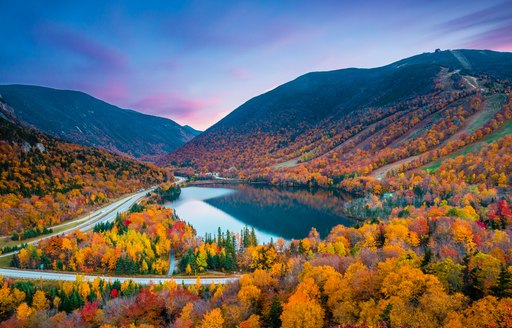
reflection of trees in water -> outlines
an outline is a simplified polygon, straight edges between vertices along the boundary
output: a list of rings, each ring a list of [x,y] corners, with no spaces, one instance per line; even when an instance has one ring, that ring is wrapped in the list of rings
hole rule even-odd
[[[329,191],[321,190],[313,192],[302,189],[285,189],[273,187],[248,185],[240,185],[237,192],[221,197],[208,200],[207,203],[260,230],[266,231],[289,239],[294,238],[304,238],[313,226],[323,235],[326,235],[334,225],[341,224],[349,226],[355,223],[343,216],[343,199]]]
[[[239,202],[244,203],[251,201],[259,204],[261,208],[272,206],[293,207],[293,204],[301,204],[323,211],[328,214],[344,217],[343,208],[345,196],[337,192],[320,189],[313,191],[297,188],[282,188],[271,186],[265,186],[241,184],[236,188],[239,192],[228,195],[224,198],[229,201],[235,203]]]

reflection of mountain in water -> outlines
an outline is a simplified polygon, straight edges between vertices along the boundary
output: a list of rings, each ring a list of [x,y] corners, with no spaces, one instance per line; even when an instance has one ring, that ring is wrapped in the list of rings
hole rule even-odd
[[[343,202],[341,198],[334,195],[330,192],[320,191],[313,193],[303,190],[284,190],[276,188],[260,187],[248,185],[240,185],[237,192],[224,196],[207,200],[206,202],[245,223],[258,229],[281,236],[287,239],[306,237],[313,226],[324,236],[328,233],[333,226],[340,224],[348,226],[354,225],[354,221],[350,220],[343,216],[342,211]]]

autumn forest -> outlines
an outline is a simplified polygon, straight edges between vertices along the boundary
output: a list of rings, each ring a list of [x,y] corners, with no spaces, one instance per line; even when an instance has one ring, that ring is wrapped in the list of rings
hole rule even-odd
[[[168,154],[136,157],[117,150],[98,125],[94,127],[101,142],[96,146],[43,131],[42,127],[24,122],[15,104],[0,96],[0,327],[241,327],[342,327],[346,328],[437,327],[512,327],[512,54],[489,51],[451,50],[421,54],[377,69],[351,69],[307,74],[246,102],[215,125]],[[245,194],[255,203],[270,199],[269,206],[280,207],[284,197],[304,207],[319,203],[334,216],[350,220],[351,225],[338,221],[327,233],[316,231],[320,223],[306,217],[309,233],[299,237],[258,240],[259,228],[248,225],[241,229],[214,229],[203,234],[170,204],[181,199],[188,187],[219,183],[241,186],[270,186],[281,189],[261,189]],[[35,98],[30,106],[45,106],[46,102]],[[127,142],[119,134],[116,146]],[[334,193],[344,195],[343,199],[330,197]],[[215,197],[211,204],[227,201]]]

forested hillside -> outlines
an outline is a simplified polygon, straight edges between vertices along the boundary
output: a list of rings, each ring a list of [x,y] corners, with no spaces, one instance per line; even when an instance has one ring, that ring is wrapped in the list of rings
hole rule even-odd
[[[336,184],[350,175],[369,175],[380,177],[404,164],[417,166],[489,137],[495,133],[507,134],[504,127],[510,118],[510,82],[512,78],[512,54],[472,50],[456,50],[422,54],[383,67],[372,69],[348,69],[307,74],[247,102],[200,136],[169,155],[162,163],[175,166],[184,173],[218,171],[227,176],[258,178],[302,184],[312,183],[321,185]]]
[[[28,229],[42,230],[47,227],[60,224],[65,221],[78,216],[95,206],[105,203],[123,194],[158,184],[172,178],[167,170],[94,148],[82,146],[62,141],[36,131],[24,128],[0,117],[0,166],[1,170],[0,189],[0,235],[20,233]]]
[[[125,326],[135,322],[139,325],[190,327],[324,327],[340,326],[347,328],[386,327],[511,327],[512,268],[510,264],[512,244],[512,211],[511,206],[512,136],[504,136],[481,147],[470,149],[456,157],[432,164],[426,169],[393,174],[381,180],[368,177],[350,179],[352,191],[363,196],[344,203],[345,211],[365,220],[354,227],[335,226],[323,240],[314,227],[305,238],[288,242],[282,239],[261,245],[248,228],[241,231],[221,231],[201,237],[195,236],[193,228],[176,218],[171,210],[144,203],[119,216],[113,224],[97,226],[92,233],[77,232],[42,242],[39,249],[29,246],[14,257],[14,263],[23,268],[41,267],[78,272],[109,272],[134,274],[161,273],[167,270],[167,255],[171,246],[180,258],[178,267],[184,275],[201,274],[208,270],[245,273],[239,281],[225,285],[202,285],[199,277],[196,284],[185,287],[172,281],[143,287],[131,282],[105,281],[33,282],[2,278],[0,317],[5,327],[34,326],[44,321],[50,326]]]
[[[337,79],[317,85],[315,74],[298,79],[304,98],[296,97],[296,81],[275,90],[287,100],[278,111],[274,105],[234,111],[226,120],[169,157],[178,170],[188,173],[216,171],[220,174],[283,185],[345,189],[351,196],[345,203],[323,204],[359,220],[355,226],[336,225],[323,240],[315,227],[302,239],[260,244],[249,227],[239,231],[220,231],[197,237],[193,227],[176,217],[175,212],[151,203],[153,197],[119,215],[114,222],[98,224],[92,232],[76,232],[42,241],[37,247],[29,245],[13,257],[12,264],[20,268],[123,274],[166,274],[174,254],[179,260],[176,270],[182,275],[244,273],[236,282],[222,285],[196,283],[187,287],[171,282],[141,287],[132,282],[81,281],[37,284],[16,279],[1,279],[3,297],[0,315],[5,327],[32,326],[41,321],[53,326],[145,325],[183,327],[433,327],[512,327],[512,254],[512,105],[509,54],[462,51],[419,55],[377,70],[335,72],[345,77],[360,73],[368,80],[354,81],[340,87],[338,106],[319,98],[337,96],[327,90]],[[2,121],[5,176],[2,215],[9,229],[39,228],[61,221],[120,192],[126,192],[169,178],[169,172],[90,148],[69,144]],[[359,84],[360,91],[370,88],[372,93],[346,100],[345,88]],[[212,199],[229,212],[237,211],[237,205],[223,206],[222,201]],[[252,112],[256,120],[243,121]],[[167,192],[174,198],[175,189]],[[265,216],[254,209],[254,215]]]

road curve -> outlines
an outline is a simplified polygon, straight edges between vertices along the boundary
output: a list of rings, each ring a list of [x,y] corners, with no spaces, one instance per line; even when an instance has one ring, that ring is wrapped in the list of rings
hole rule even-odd
[[[117,213],[126,211],[136,202],[143,197],[149,192],[157,187],[153,187],[133,195],[128,196],[122,199],[88,215],[89,220],[74,227],[61,232],[47,235],[26,243],[34,244],[42,240],[58,235],[71,233],[76,230],[80,230],[84,231],[92,229],[97,223],[104,222],[110,222],[116,219]],[[78,274],[70,273],[54,272],[0,268],[0,276],[22,279],[37,279],[50,280],[75,281]],[[107,280],[118,280],[123,283],[126,280],[132,280],[138,284],[145,285],[153,283],[156,284],[174,280],[177,284],[191,285],[197,282],[196,278],[137,277],[119,276],[91,275],[79,275],[86,280],[93,280],[98,277]],[[239,276],[232,277],[206,278],[201,278],[201,284],[205,285],[213,282],[216,284],[224,284],[238,280]],[[174,271],[174,255],[171,251],[170,271]],[[186,178],[182,177],[176,177],[178,186],[186,182]],[[18,252],[13,252],[0,255],[0,257],[11,256]]]
[[[92,230],[96,224],[114,221],[118,213],[126,211],[134,204],[148,193],[156,189],[156,185],[152,187],[132,195],[130,195],[102,208],[90,213],[86,217],[74,222],[82,222],[78,225],[59,232],[48,234],[27,242],[21,242],[21,244],[35,244],[42,240],[48,239],[60,235],[65,235],[73,232],[77,230],[85,231]],[[180,185],[186,182],[186,178],[182,177],[176,177],[176,184]],[[0,254],[0,258],[15,255],[18,251],[10,252],[10,253]],[[69,224],[72,222],[68,222],[60,225]]]
[[[137,276],[133,277],[125,276],[90,275],[89,274],[81,275],[72,273],[52,272],[31,270],[9,269],[2,269],[0,271],[0,275],[4,277],[9,277],[19,279],[34,279],[68,281],[75,281],[79,275],[84,281],[91,281],[98,277],[105,280],[110,281],[119,280],[121,283],[127,280],[132,280],[136,283],[141,285],[156,284],[167,282],[174,280],[178,284],[191,285],[196,284],[198,278],[183,278],[161,277],[143,277]],[[239,280],[239,276],[234,276],[232,277],[221,277],[217,278],[209,277],[201,278],[200,281],[202,285],[208,285],[213,282],[216,284],[225,284]]]
[[[90,230],[97,224],[103,222],[109,222],[114,221],[118,213],[126,211],[134,204],[148,193],[157,187],[153,187],[121,199],[103,208],[91,213],[86,218],[90,218],[76,226],[59,232],[48,234],[27,242],[22,242],[20,243],[35,244],[40,241],[60,235],[65,235],[77,230],[85,231]],[[12,256],[14,254],[19,252],[17,251],[8,253],[1,254],[0,257]]]

